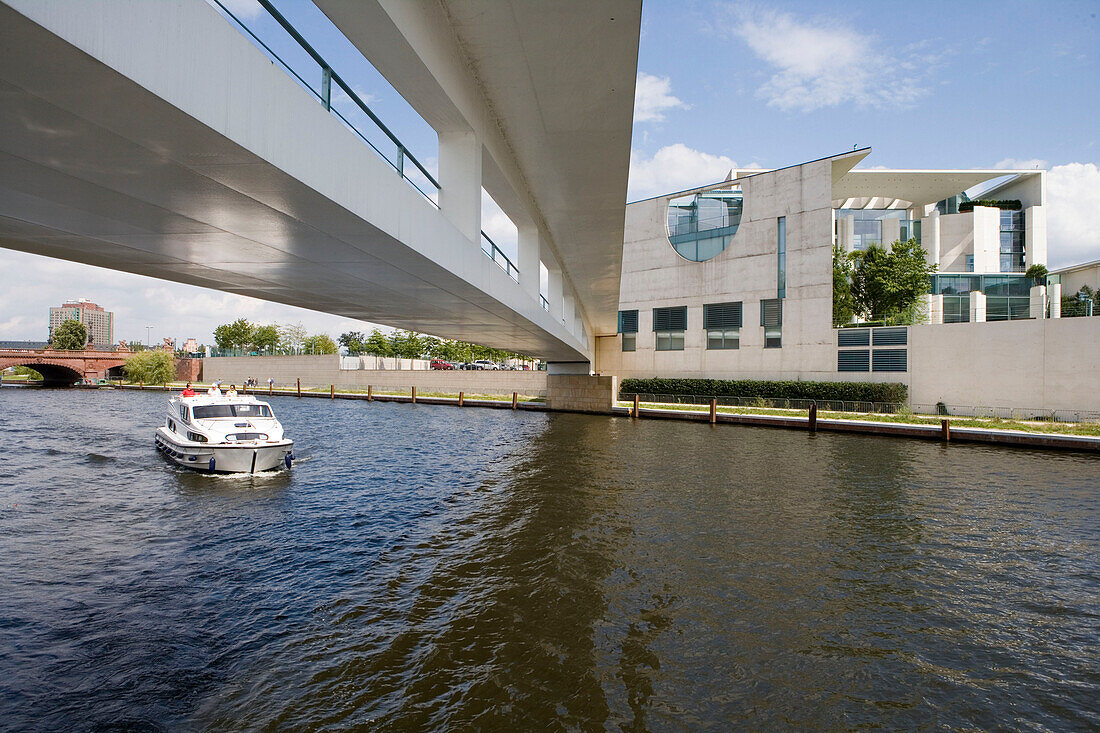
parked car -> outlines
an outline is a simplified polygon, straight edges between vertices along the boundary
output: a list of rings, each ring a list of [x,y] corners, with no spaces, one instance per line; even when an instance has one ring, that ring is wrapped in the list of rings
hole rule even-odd
[[[455,368],[454,365],[448,362],[436,359],[430,360],[430,369],[435,370],[452,370]]]
[[[497,364],[489,360],[477,360],[472,364],[472,368],[478,370],[498,370],[501,368]]]

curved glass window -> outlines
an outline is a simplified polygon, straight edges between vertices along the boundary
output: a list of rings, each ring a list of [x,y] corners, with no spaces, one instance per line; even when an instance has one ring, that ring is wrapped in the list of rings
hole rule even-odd
[[[743,195],[738,185],[729,189],[703,192],[669,201],[668,222],[669,241],[677,252],[686,259],[698,262],[706,261],[718,255],[728,246],[736,232],[742,216]]]

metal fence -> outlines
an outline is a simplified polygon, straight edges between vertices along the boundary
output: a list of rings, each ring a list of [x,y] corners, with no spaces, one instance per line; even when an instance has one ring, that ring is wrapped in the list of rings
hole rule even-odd
[[[902,414],[912,414],[916,416],[967,417],[987,419],[1065,423],[1100,423],[1100,412],[1085,410],[1059,410],[961,405],[940,403],[907,405],[896,403],[778,398],[701,395],[684,395],[620,392],[619,401],[633,401],[636,393],[640,403],[689,406],[710,404],[715,399],[718,406],[780,410],[807,411],[812,404],[820,411],[891,415]]]
[[[683,395],[621,392],[619,398],[624,401],[632,401],[636,393],[641,403],[696,405],[708,405],[715,399],[719,406],[800,411],[807,411],[811,405],[816,405],[819,410],[860,413],[891,414],[902,411],[903,405],[895,403],[784,398],[724,396],[708,395]]]

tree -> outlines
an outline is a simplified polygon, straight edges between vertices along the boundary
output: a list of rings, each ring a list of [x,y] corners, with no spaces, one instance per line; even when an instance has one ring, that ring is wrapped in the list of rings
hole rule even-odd
[[[414,332],[401,330],[393,332],[389,339],[393,356],[408,359],[415,359],[419,358],[423,352],[423,345],[419,336]]]
[[[87,343],[87,329],[81,322],[71,319],[63,322],[53,331],[51,338],[51,345],[53,349],[68,350],[83,350]]]
[[[843,250],[840,246],[834,245],[833,252],[833,327],[841,327],[851,322],[855,314],[855,305],[851,289],[851,279],[853,267],[853,260],[851,255]]]
[[[277,324],[269,324],[271,325],[255,326],[251,338],[251,346],[255,351],[262,352],[267,351],[273,353],[279,341],[279,328]]]
[[[372,331],[363,344],[363,351],[367,354],[382,357],[394,356],[390,342],[382,332],[377,328]]]
[[[350,354],[356,354],[362,351],[367,337],[362,332],[356,331],[342,333],[338,340],[340,344],[344,346]]]
[[[231,323],[218,326],[214,331],[214,338],[219,349],[244,349],[251,345],[254,331],[254,326],[245,319],[241,318]]]
[[[338,350],[336,344],[328,334],[317,334],[308,337],[303,341],[302,348],[302,353],[313,354],[336,354]]]
[[[918,318],[921,296],[928,292],[930,275],[936,271],[936,265],[927,263],[926,253],[913,238],[905,242],[895,241],[889,251],[879,245],[873,245],[863,252],[855,253],[856,262],[851,279],[851,291],[857,310],[864,316],[872,320],[881,320],[897,324],[910,323]]]
[[[15,375],[23,377],[26,380],[42,381],[44,378],[41,373],[29,367],[23,366],[15,366],[13,368]]]
[[[1027,268],[1025,273],[1025,277],[1033,280],[1036,286],[1045,286],[1047,283],[1047,278],[1049,271],[1045,265],[1036,263]]]
[[[288,354],[296,354],[301,352],[302,346],[307,337],[307,333],[303,325],[300,322],[296,324],[290,324],[278,327],[279,333],[278,349],[282,352]]]
[[[174,357],[167,352],[154,350],[135,353],[126,360],[123,370],[128,380],[132,382],[140,381],[150,384],[160,384],[175,380],[176,368]]]

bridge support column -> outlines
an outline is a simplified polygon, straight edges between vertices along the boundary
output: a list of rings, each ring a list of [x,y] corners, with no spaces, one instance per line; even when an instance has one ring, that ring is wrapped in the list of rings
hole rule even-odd
[[[544,248],[540,255],[542,263],[548,270],[548,279],[547,298],[549,305],[549,311],[555,320],[559,321],[563,320],[563,278],[561,269],[553,255],[549,252],[548,248]]]
[[[575,296],[571,291],[567,291],[563,298],[564,307],[563,310],[563,319],[568,330],[578,336],[576,328]]]
[[[440,183],[439,204],[443,215],[477,246],[481,246],[482,158],[482,142],[473,131],[461,132],[447,132],[439,134],[439,179]]]
[[[590,364],[586,361],[576,363],[552,363],[548,364],[547,387],[547,405],[550,410],[559,411],[610,414],[617,398],[618,378],[614,376],[589,375]]]
[[[533,224],[524,224],[517,227],[518,231],[518,240],[517,267],[519,271],[519,283],[522,289],[533,299],[538,300],[540,293],[540,254],[541,246],[539,229]]]

